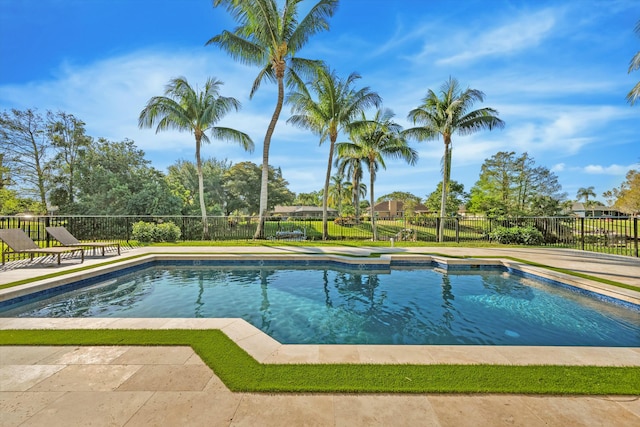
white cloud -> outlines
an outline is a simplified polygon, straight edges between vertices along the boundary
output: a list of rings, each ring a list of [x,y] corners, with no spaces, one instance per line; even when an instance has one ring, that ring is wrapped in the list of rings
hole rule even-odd
[[[556,12],[550,9],[546,9],[533,13],[523,13],[519,16],[511,18],[509,23],[500,26],[492,29],[484,29],[480,32],[476,27],[465,33],[456,40],[447,40],[447,50],[460,53],[437,60],[436,65],[448,65],[466,63],[490,56],[497,56],[521,51],[539,45],[544,38],[548,37],[556,22],[555,16]]]
[[[551,169],[552,172],[560,172],[564,171],[566,166],[565,163],[559,163],[552,166]]]
[[[633,168],[638,166],[637,164],[627,165],[623,165],[613,164],[608,166],[598,165],[588,165],[583,168],[584,172],[588,174],[605,175],[623,175]]]

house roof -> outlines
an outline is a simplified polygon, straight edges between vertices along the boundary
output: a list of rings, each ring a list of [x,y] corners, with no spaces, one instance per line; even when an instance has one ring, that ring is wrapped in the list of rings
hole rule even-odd
[[[316,206],[305,206],[299,205],[297,206],[275,206],[273,210],[274,213],[309,213],[322,212],[324,208]],[[337,212],[337,210],[332,208],[328,208],[327,211],[330,212]]]
[[[378,203],[374,205],[374,212],[388,212],[390,209],[390,202],[396,202],[397,204],[396,211],[404,211],[404,202],[399,200],[394,201],[383,201]],[[430,212],[429,208],[418,202],[413,208],[414,212]]]

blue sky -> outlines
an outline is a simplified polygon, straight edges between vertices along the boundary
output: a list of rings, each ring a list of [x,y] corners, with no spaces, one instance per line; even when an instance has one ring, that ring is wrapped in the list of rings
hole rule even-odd
[[[640,17],[640,2],[636,0],[455,0],[342,0],[335,16],[330,20],[331,30],[313,37],[298,56],[324,60],[343,77],[354,71],[362,76],[358,83],[378,92],[401,126],[410,127],[406,114],[418,105],[429,89],[437,90],[452,75],[463,85],[483,91],[487,97],[481,105],[496,108],[507,126],[502,130],[453,137],[452,179],[462,182],[468,191],[477,180],[483,161],[499,151],[528,152],[538,164],[554,171],[569,198],[574,198],[579,187],[594,186],[600,200],[602,192],[622,184],[627,170],[640,167],[640,106],[630,107],[624,97],[640,78],[640,71],[627,73],[630,60],[640,48],[640,37],[633,31]],[[203,156],[261,164],[262,140],[276,101],[276,86],[264,83],[251,101],[248,94],[259,69],[238,64],[217,48],[204,45],[209,38],[235,26],[223,8],[214,9],[208,0],[0,0],[0,110],[33,108],[71,113],[85,122],[88,135],[115,140],[131,139],[161,171],[179,159],[194,159],[194,140],[190,134],[137,129],[138,115],[151,96],[162,95],[170,78],[184,75],[192,85],[202,87],[209,75],[223,81],[222,94],[240,99],[243,108],[218,124],[248,132],[257,146],[252,154],[230,144],[216,141],[204,147]],[[319,146],[316,136],[285,124],[291,110],[285,106],[272,140],[269,163],[280,168],[295,193],[322,189],[329,145]],[[440,178],[443,145],[440,141],[411,142],[421,158],[413,168],[392,160],[377,176],[375,196],[395,191],[407,191],[424,198],[434,190]]]

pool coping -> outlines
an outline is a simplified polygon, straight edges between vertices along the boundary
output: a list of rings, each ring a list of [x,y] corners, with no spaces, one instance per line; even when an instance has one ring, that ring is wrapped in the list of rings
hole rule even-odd
[[[282,344],[242,319],[102,318],[79,318],[65,319],[39,318],[0,318],[0,329],[219,329],[260,363],[364,363],[387,364],[467,364],[558,365],[625,366],[640,366],[640,347],[548,347],[526,346],[400,345],[330,345]],[[326,260],[367,267],[384,264],[390,264],[394,261],[425,263],[435,263],[439,266],[487,265],[500,266],[568,285],[640,306],[640,292],[630,290],[506,259],[485,259],[481,257],[460,259],[440,256],[407,254],[400,255],[384,254],[374,258],[356,257],[333,254],[173,254],[155,253],[56,277],[0,290],[0,301],[58,286],[150,262],[179,259],[196,261],[201,260],[249,261]]]

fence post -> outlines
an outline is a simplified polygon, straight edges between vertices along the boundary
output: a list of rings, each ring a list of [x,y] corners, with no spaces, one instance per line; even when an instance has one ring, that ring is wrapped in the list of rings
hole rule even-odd
[[[460,223],[459,217],[456,217],[456,243],[459,243],[459,239]]]
[[[45,226],[45,231],[46,247],[50,247],[52,245],[50,244],[51,240],[49,235],[46,231],[46,227],[49,227],[50,225],[50,218],[51,217],[47,216],[44,218]]]
[[[580,218],[581,228],[581,248],[584,252],[585,248],[585,226],[584,228],[585,222],[585,218],[583,217]]]
[[[639,242],[638,229],[638,218],[634,216],[634,226],[633,224],[634,229],[634,233],[635,251],[635,257],[639,257],[639,247],[638,240]]]

